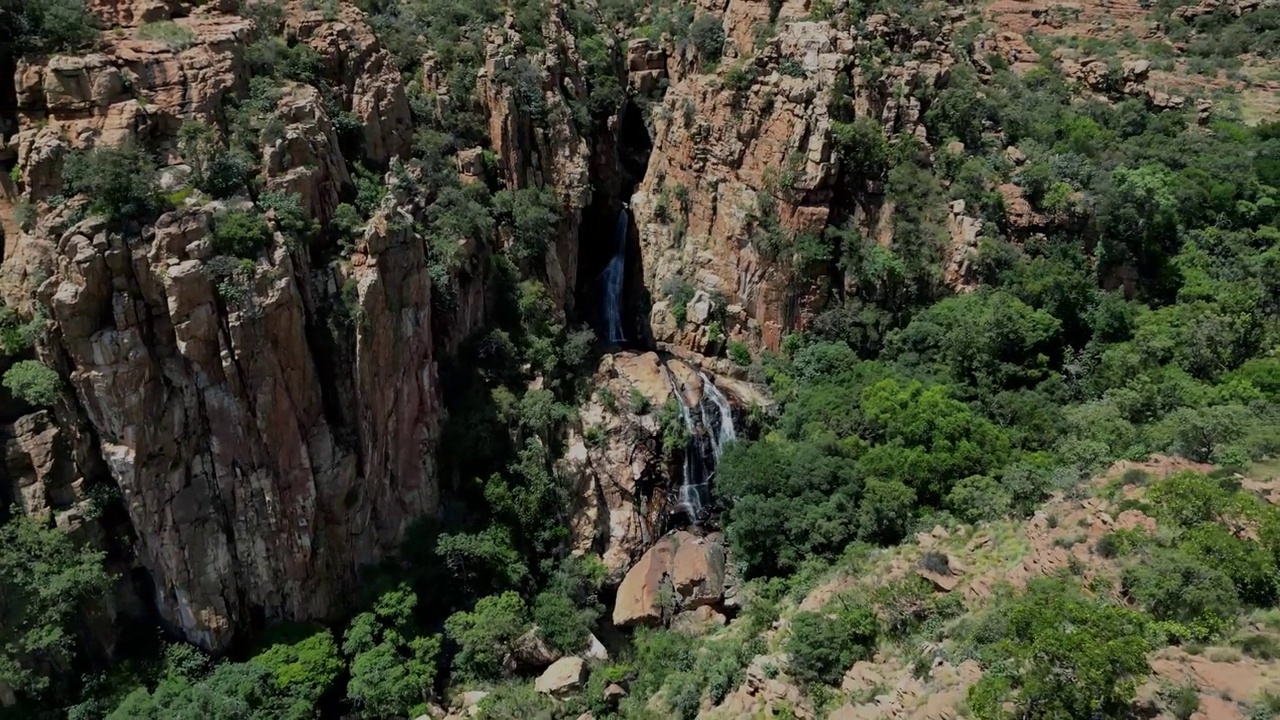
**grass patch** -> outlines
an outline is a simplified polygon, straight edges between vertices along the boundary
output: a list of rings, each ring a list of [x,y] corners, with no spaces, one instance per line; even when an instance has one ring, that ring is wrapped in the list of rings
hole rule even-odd
[[[191,30],[172,21],[162,21],[146,24],[138,28],[136,36],[140,39],[163,43],[175,51],[182,51],[195,44],[196,36]]]

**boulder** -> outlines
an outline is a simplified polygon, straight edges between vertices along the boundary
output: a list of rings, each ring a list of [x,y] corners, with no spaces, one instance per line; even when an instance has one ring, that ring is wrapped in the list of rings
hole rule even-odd
[[[627,690],[618,684],[614,683],[607,686],[603,693],[603,698],[605,702],[611,705],[616,705],[621,699],[625,698],[628,694]]]
[[[636,565],[632,567],[619,587],[613,617],[614,625],[658,625],[670,619],[676,611],[716,605],[723,600],[726,587],[726,550],[718,533],[702,538],[684,530],[664,537],[648,550]]]
[[[549,667],[535,682],[535,688],[538,692],[554,696],[566,695],[581,689],[586,675],[586,664],[582,658],[569,656],[558,660]]]
[[[535,626],[516,639],[512,646],[511,657],[517,665],[539,668],[547,667],[562,656],[549,646],[543,637],[539,628]]]
[[[723,627],[727,622],[726,617],[709,605],[702,605],[691,611],[681,612],[673,618],[671,625],[672,630],[693,636],[700,636],[706,634],[718,627]]]

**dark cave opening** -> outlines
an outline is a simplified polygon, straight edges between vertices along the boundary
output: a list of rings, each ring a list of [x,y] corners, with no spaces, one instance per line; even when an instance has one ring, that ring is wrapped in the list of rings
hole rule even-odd
[[[638,231],[628,208],[631,196],[645,176],[652,144],[641,108],[631,101],[625,101],[618,114],[616,130],[597,142],[593,174],[594,193],[591,203],[584,211],[579,238],[579,274],[576,303],[602,342],[611,346],[632,347],[648,347],[648,333],[642,328],[641,315],[637,310],[642,292]]]
[[[16,64],[14,58],[8,53],[0,52],[0,148],[7,147],[11,137],[17,133],[18,127],[17,97],[15,77],[16,71]]]

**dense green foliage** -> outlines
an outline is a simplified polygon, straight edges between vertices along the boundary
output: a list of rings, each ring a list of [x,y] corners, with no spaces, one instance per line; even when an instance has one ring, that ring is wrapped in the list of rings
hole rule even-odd
[[[91,210],[115,221],[143,219],[157,207],[157,186],[155,161],[142,149],[134,144],[118,148],[105,148],[75,152],[68,157],[63,170],[63,194],[67,196],[84,195],[89,198]]]
[[[831,685],[837,684],[847,669],[859,660],[867,659],[874,649],[878,628],[876,617],[866,609],[859,608],[839,607],[832,613],[801,612],[792,619],[787,644],[790,674],[802,682],[819,682]]]
[[[2,383],[13,395],[34,406],[40,407],[54,405],[62,391],[62,380],[54,370],[36,360],[20,360],[4,372]]]
[[[1047,579],[1032,582],[1024,595],[1004,601],[991,609],[974,629],[972,640],[988,673],[968,691],[968,707],[980,720],[1082,718],[1126,716],[1137,684],[1150,672],[1145,655],[1150,648],[1145,618],[1139,613],[1081,597],[1065,582]],[[1004,705],[1012,701],[1017,711],[1008,713]]]
[[[74,668],[78,613],[89,603],[103,599],[110,590],[112,579],[103,569],[103,554],[79,546],[64,530],[46,526],[41,520],[15,516],[0,526],[0,675],[17,691],[35,694],[50,686],[50,675],[63,677]]]
[[[37,2],[26,0],[0,0],[0,27],[5,28],[6,37],[4,43],[0,43],[0,54],[11,53],[15,56],[38,53],[54,53],[82,49],[91,45],[98,37],[99,23],[87,10],[83,0],[41,0]]]

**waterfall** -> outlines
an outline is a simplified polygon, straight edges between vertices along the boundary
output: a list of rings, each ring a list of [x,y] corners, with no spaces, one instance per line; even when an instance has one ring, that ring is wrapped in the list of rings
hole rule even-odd
[[[716,463],[720,460],[724,445],[736,439],[736,433],[733,422],[731,408],[727,399],[710,378],[700,371],[699,376],[703,383],[703,401],[701,405],[701,411],[703,424],[710,434]],[[709,414],[708,399],[714,408],[714,412]]]
[[[681,481],[675,511],[686,516],[691,524],[698,524],[702,522],[713,479],[725,445],[736,438],[731,409],[727,399],[706,374],[698,372],[703,388],[703,396],[695,414],[687,403],[678,383],[669,369],[664,368],[668,382],[680,408],[682,420],[690,438],[685,450]]]
[[[694,524],[700,520],[705,505],[703,498],[708,486],[707,479],[699,472],[696,460],[698,435],[692,414],[686,402],[684,395],[670,370],[663,367],[673,394],[680,408],[682,419],[690,439],[685,451],[678,497],[677,510],[684,513]]]
[[[623,283],[625,272],[626,239],[629,228],[629,216],[626,204],[619,211],[614,234],[614,252],[601,276],[603,316],[605,323],[608,342],[621,344],[625,339],[622,326]]]

